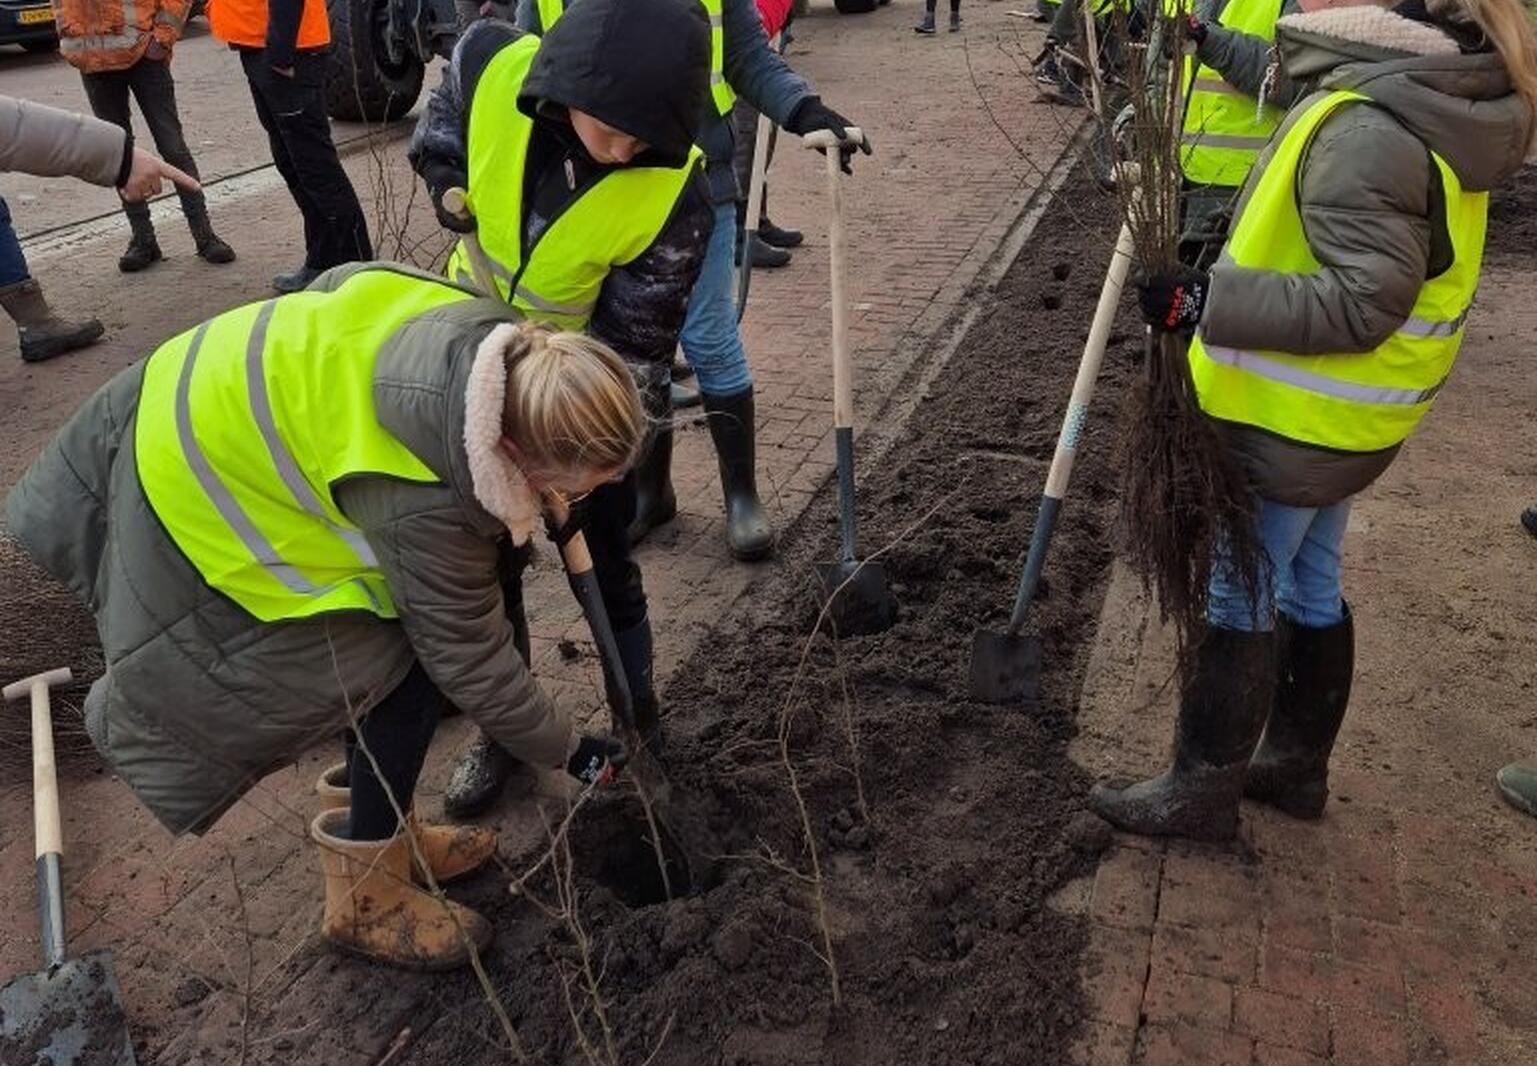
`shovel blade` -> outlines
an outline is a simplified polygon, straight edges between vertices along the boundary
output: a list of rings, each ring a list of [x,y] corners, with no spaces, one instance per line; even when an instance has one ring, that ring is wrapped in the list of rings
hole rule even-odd
[[[970,671],[970,693],[978,701],[995,704],[1033,703],[1038,699],[1042,651],[1039,638],[980,630],[974,634]]]
[[[109,953],[102,951],[66,961],[46,971],[19,976],[0,988],[0,1062],[13,1066],[136,1066],[119,986]]]
[[[824,604],[828,605],[828,615],[837,636],[871,635],[889,630],[895,619],[895,603],[889,590],[883,567],[875,563],[839,562],[816,564]]]

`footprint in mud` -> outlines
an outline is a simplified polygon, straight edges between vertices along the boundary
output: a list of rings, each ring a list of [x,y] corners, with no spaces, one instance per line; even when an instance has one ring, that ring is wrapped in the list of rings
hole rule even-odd
[[[1051,292],[1041,295],[1041,306],[1047,310],[1056,310],[1060,308],[1062,304],[1062,295],[1058,292]]]

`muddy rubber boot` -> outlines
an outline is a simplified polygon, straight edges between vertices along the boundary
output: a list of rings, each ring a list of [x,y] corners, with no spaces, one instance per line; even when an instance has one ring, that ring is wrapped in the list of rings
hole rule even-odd
[[[950,14],[948,28],[950,33],[955,33],[960,31],[962,24],[962,20],[958,11],[952,10]]]
[[[1315,820],[1321,817],[1329,794],[1327,783],[1329,759],[1348,704],[1353,672],[1354,648],[1353,620],[1347,603],[1343,621],[1322,629],[1303,626],[1281,614],[1278,618],[1277,640],[1278,668],[1274,702],[1259,745],[1250,763],[1244,790],[1245,797],[1266,804],[1298,819]]]
[[[421,823],[413,811],[408,811],[406,817],[434,879],[439,883],[449,883],[479,869],[494,856],[497,848],[497,836],[493,831],[477,826],[446,826]],[[317,779],[315,788],[322,811],[349,808],[351,795],[347,765],[343,762],[326,768]],[[413,850],[413,877],[417,883],[426,884],[427,879],[417,864]]]
[[[1510,805],[1528,815],[1537,816],[1537,768],[1530,764],[1514,763],[1502,768],[1496,775],[1497,784],[1504,798]]]
[[[73,322],[60,319],[49,306],[36,279],[28,278],[0,289],[0,305],[17,325],[21,358],[28,363],[41,362],[92,343],[100,338],[104,331],[101,322],[94,318]]]
[[[491,806],[500,795],[518,764],[518,760],[485,734],[481,733],[456,761],[443,795],[443,806],[446,816],[455,819],[465,819],[479,815]]]
[[[131,273],[142,271],[163,258],[152,224],[147,216],[143,218],[130,218],[132,236],[129,245],[119,260],[118,265],[120,272]]]
[[[918,25],[914,27],[914,32],[924,35],[932,35],[936,33],[935,19],[935,15],[933,11],[927,11],[924,16],[922,21]]]
[[[466,966],[471,958],[471,943],[478,952],[489,946],[494,931],[485,918],[467,907],[429,895],[411,883],[409,845],[403,833],[385,841],[352,841],[345,836],[350,812],[344,808],[322,812],[311,824],[311,836],[318,847],[325,886],[325,904],[321,928],[323,939],[341,951],[398,968],[425,971],[444,971]]]
[[[1537,538],[1537,505],[1524,510],[1520,520],[1522,525],[1528,533]]]
[[[755,561],[767,556],[774,546],[774,530],[757,492],[755,466],[755,408],[753,388],[749,387],[741,392],[723,397],[704,396],[704,409],[717,455],[725,506],[727,543],[734,557],[742,561]]]
[[[633,473],[636,491],[636,513],[627,531],[629,543],[633,545],[640,543],[652,530],[674,519],[677,509],[676,496],[671,480],[671,473],[674,433],[669,424],[657,428],[648,453],[635,467]]]
[[[1194,676],[1184,691],[1179,714],[1173,767],[1158,777],[1128,785],[1105,783],[1094,785],[1089,798],[1091,809],[1118,828],[1138,834],[1215,841],[1226,840],[1235,835],[1247,767],[1269,711],[1274,687],[1274,634],[1210,628],[1199,649]]]
[[[212,228],[210,220],[205,210],[188,213],[188,223],[195,242],[196,254],[210,264],[227,264],[235,261],[236,256],[232,248],[216,234]]]

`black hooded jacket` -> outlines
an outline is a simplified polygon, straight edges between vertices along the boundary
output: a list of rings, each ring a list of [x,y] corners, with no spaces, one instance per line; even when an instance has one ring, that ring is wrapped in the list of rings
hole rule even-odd
[[[524,241],[528,246],[573,198],[610,167],[592,160],[571,128],[565,112],[572,106],[650,145],[629,166],[676,166],[685,164],[709,83],[709,31],[702,9],[690,0],[583,0],[543,38],[516,105],[535,120],[524,177]],[[609,272],[588,329],[632,362],[662,367],[671,362],[686,313],[688,299],[702,265],[714,217],[702,170],[690,181],[658,239],[635,260]],[[469,112],[480,77],[496,54],[524,35],[506,22],[480,19],[464,33],[414,132],[409,157],[435,197],[448,187],[467,184]],[[642,373],[642,384],[654,391],[665,379],[653,383]]]

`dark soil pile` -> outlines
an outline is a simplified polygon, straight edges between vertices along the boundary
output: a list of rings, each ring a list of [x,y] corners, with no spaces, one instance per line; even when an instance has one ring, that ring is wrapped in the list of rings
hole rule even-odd
[[[1534,251],[1537,247],[1537,166],[1524,166],[1511,180],[1491,192],[1488,219],[1488,236],[1485,255],[1486,264],[1531,269],[1534,264]]]
[[[1079,924],[1045,905],[1054,890],[1092,868],[1109,835],[1082,807],[1088,781],[1064,754],[1111,556],[1116,410],[1137,344],[1130,322],[1114,341],[1048,571],[1050,585],[1037,614],[1045,645],[1042,703],[1034,709],[984,706],[967,698],[967,662],[976,626],[1002,627],[1109,250],[1115,223],[1105,202],[1080,190],[1052,208],[997,292],[978,294],[986,309],[913,417],[908,435],[878,466],[863,465],[860,507],[865,551],[892,544],[882,557],[902,609],[889,633],[842,642],[808,638],[816,612],[811,560],[833,556],[831,498],[820,500],[784,547],[790,576],[766,582],[670,682],[667,763],[690,840],[718,856],[687,899],[641,907],[660,884],[643,845],[614,852],[620,820],[639,821],[629,802],[610,800],[583,812],[573,836],[581,913],[621,1061],[640,1063],[660,1040],[656,1063],[1063,1063],[1084,1010],[1075,975],[1085,936]],[[467,891],[501,931],[489,968],[533,1061],[583,1062],[559,976],[580,959],[570,934],[487,878]],[[469,976],[423,984],[406,1063],[505,1061],[497,1028]],[[782,722],[815,837],[843,1002],[833,1008],[798,809],[777,749]],[[586,1033],[601,1048],[600,1024],[584,1014]],[[396,997],[414,983],[381,976]]]

